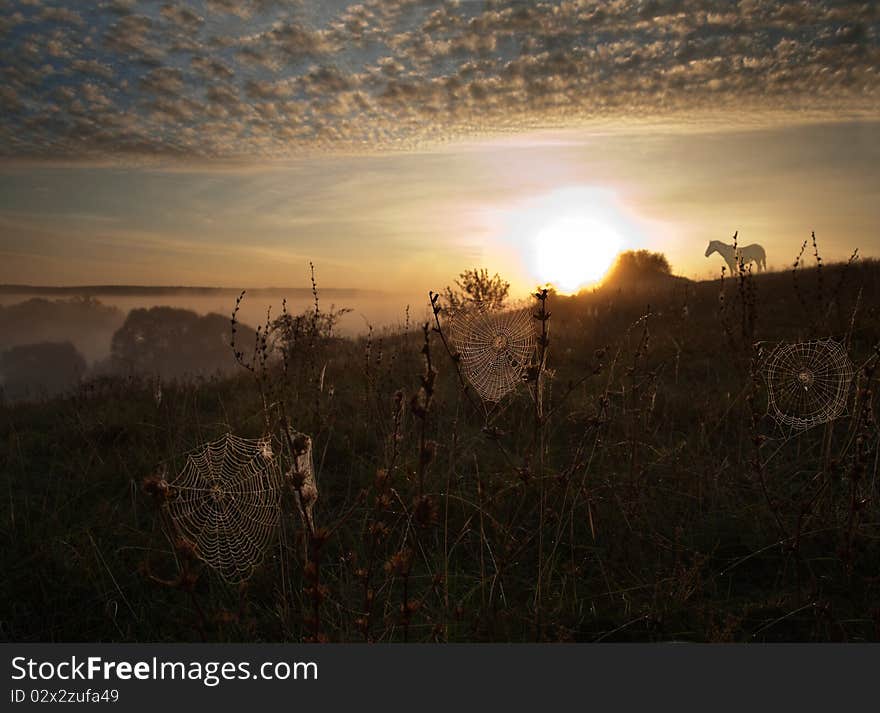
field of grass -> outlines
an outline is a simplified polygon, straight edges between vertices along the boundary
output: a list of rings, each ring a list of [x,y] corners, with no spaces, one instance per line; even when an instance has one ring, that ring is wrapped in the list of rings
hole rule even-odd
[[[164,384],[159,398],[152,380],[114,378],[83,385],[76,394],[43,402],[0,405],[3,571],[0,581],[0,638],[5,640],[102,641],[875,641],[880,639],[880,501],[878,497],[877,363],[880,338],[880,263],[866,261],[697,283],[673,279],[621,282],[578,297],[548,296],[546,327],[546,369],[533,367],[514,394],[490,410],[467,388],[433,324],[352,340],[306,332],[288,344],[286,367],[270,359],[265,369],[196,383]],[[246,585],[228,584],[194,556],[191,545],[170,532],[156,493],[163,474],[171,481],[183,465],[186,452],[227,432],[254,438],[280,431],[282,420],[312,437],[319,495],[312,529],[304,526],[291,491],[285,497],[280,535]],[[856,373],[846,412],[835,421],[796,433],[782,428],[770,417],[762,363],[772,344],[830,337],[845,344]],[[543,383],[542,408],[532,398],[539,377]]]

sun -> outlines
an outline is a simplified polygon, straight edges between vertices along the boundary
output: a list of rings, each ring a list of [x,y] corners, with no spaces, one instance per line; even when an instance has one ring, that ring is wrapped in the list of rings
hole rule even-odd
[[[599,218],[587,216],[557,218],[545,225],[535,236],[535,269],[540,282],[554,286],[561,292],[575,292],[580,288],[599,281],[607,272],[624,245],[624,240],[613,226]]]
[[[551,286],[561,294],[574,294],[583,288],[592,286],[603,280],[621,252],[640,248],[650,241],[646,229],[650,223],[635,213],[627,204],[622,193],[611,186],[583,185],[568,185],[518,200],[503,211],[487,211],[488,220],[494,221],[501,217],[495,243],[497,254],[509,259],[516,285],[530,289],[537,284]]]

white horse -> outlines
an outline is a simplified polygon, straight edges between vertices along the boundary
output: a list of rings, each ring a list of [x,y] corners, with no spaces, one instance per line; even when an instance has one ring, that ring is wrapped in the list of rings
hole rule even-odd
[[[764,248],[758,244],[752,244],[741,247],[736,247],[732,244],[726,244],[716,239],[709,242],[705,254],[705,258],[717,252],[724,258],[732,274],[736,274],[741,263],[744,267],[755,262],[759,272],[766,269],[766,254]]]

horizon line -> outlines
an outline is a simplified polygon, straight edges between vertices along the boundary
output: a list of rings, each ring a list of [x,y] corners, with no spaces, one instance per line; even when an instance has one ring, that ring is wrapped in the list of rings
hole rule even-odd
[[[297,291],[312,292],[312,286],[284,286],[246,287],[191,285],[145,285],[120,283],[63,285],[38,285],[22,283],[0,283],[0,293],[45,292],[81,292],[121,291],[119,290],[148,292],[169,291],[239,292]],[[380,294],[396,294],[395,292],[371,288],[349,287],[317,287],[318,293],[325,292],[348,292]]]

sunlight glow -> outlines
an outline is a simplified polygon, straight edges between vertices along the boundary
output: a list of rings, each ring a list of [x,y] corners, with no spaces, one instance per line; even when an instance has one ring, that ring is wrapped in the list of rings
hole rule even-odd
[[[622,237],[612,226],[596,217],[562,217],[547,225],[536,235],[536,269],[538,278],[542,283],[551,284],[562,292],[575,292],[582,286],[599,281],[606,273],[624,245]]]
[[[514,290],[532,292],[537,285],[550,286],[561,294],[572,294],[601,282],[619,254],[624,251],[649,247],[657,242],[659,236],[668,241],[664,232],[654,223],[637,214],[631,207],[632,197],[624,187],[611,184],[599,186],[581,184],[561,186],[545,192],[535,191],[530,195],[485,213],[487,230],[492,237],[481,245],[492,258],[491,265],[509,280]],[[548,178],[540,174],[536,165],[532,170],[536,183],[544,183]]]

